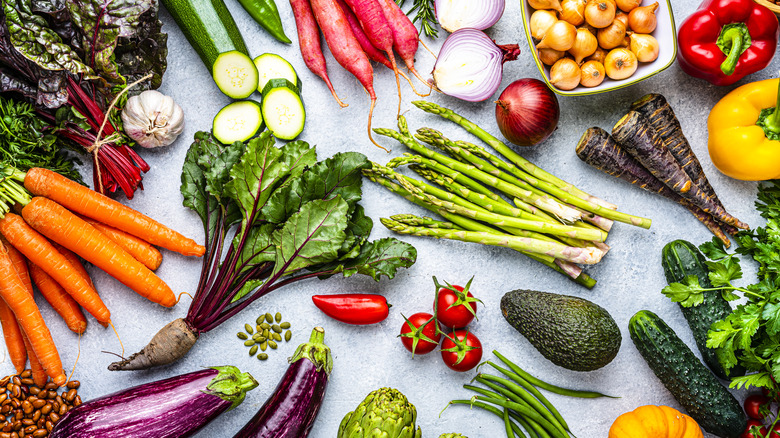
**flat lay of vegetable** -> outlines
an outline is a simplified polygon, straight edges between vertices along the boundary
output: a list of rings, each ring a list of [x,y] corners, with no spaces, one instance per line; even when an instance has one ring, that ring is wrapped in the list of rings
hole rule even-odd
[[[780,438],[780,206],[778,49],[780,8],[775,0],[331,0],[5,0],[0,9],[0,326],[4,348],[0,354],[0,438],[128,437],[453,438]]]

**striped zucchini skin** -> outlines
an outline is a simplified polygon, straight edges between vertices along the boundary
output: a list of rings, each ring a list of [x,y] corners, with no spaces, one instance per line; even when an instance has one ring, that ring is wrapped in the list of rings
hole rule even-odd
[[[739,402],[699,360],[689,348],[659,316],[649,310],[643,310],[636,313],[629,322],[629,334],[638,350],[654,373],[693,419],[708,432],[723,438],[738,438],[745,429],[747,424],[746,418]]]
[[[733,311],[730,305],[721,295],[718,291],[704,292],[703,302],[699,306],[687,307],[679,306],[692,332],[698,348],[706,365],[720,378],[725,380],[730,377],[741,376],[745,374],[745,369],[738,365],[734,367],[727,373],[719,357],[724,354],[722,349],[711,349],[706,346],[707,334],[712,324],[727,317]],[[705,288],[712,288],[704,257],[695,245],[683,240],[675,240],[665,245],[662,251],[662,263],[665,275],[668,283],[683,282],[686,276],[696,275],[701,286]]]

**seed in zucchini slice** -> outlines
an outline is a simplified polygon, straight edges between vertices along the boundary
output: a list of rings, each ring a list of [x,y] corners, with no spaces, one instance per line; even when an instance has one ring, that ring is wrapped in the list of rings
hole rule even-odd
[[[221,109],[214,118],[213,123],[213,134],[215,138],[224,144],[230,144],[236,141],[246,141],[262,131],[263,127],[263,119],[260,106],[257,102],[247,100],[232,103]]]
[[[297,86],[299,93],[301,84],[296,71],[293,67],[287,60],[276,54],[270,53],[265,53],[255,58],[254,63],[258,71],[259,77],[259,81],[257,91],[262,92],[269,80],[279,78],[286,79]]]
[[[257,88],[259,75],[253,61],[246,55],[238,51],[231,51],[220,54],[217,58],[212,68],[212,75],[215,82],[222,92],[228,96],[235,99],[241,99],[249,97]]]
[[[275,137],[284,140],[293,140],[303,131],[305,120],[305,111],[303,103],[296,87],[289,81],[285,79],[272,79],[266,85],[262,93],[263,97],[261,106],[263,117],[268,128]]]

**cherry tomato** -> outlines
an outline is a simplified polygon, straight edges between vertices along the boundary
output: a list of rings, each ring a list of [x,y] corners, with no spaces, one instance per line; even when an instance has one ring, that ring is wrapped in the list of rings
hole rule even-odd
[[[434,310],[437,319],[441,325],[451,328],[462,328],[467,326],[476,317],[477,303],[479,300],[473,297],[469,290],[473,277],[469,281],[464,288],[458,285],[451,285],[445,282],[446,286],[439,284],[435,276],[433,277],[434,283],[437,289],[437,293],[434,302]]]
[[[434,350],[438,345],[442,335],[438,329],[438,325],[432,315],[428,313],[421,312],[413,314],[410,318],[406,318],[399,335],[405,348],[414,354],[427,354]]]
[[[777,423],[773,428],[771,433],[769,434],[767,438],[780,438],[780,423]],[[765,428],[762,428],[762,430],[764,430],[765,435],[766,433]]]
[[[475,335],[467,330],[455,330],[446,336],[442,344],[441,354],[444,362],[448,367],[455,371],[464,372],[472,369],[480,363],[483,351],[481,342]]]
[[[770,403],[770,399],[762,394],[752,394],[745,399],[744,404],[744,408],[746,413],[749,418],[754,419],[761,420],[765,418],[765,414],[761,412],[761,407]]]
[[[747,424],[745,431],[741,434],[739,438],[759,438],[750,432],[753,426],[760,427],[760,432],[762,436],[766,434],[767,431],[765,427],[763,427],[763,423],[759,420],[755,419],[748,419]]]

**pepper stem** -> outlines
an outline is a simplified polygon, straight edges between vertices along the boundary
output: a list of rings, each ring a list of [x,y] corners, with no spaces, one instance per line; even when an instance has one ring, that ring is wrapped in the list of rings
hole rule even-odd
[[[730,23],[723,27],[716,43],[724,54],[727,56],[720,68],[725,75],[732,75],[734,72],[740,57],[752,44],[752,40],[750,36],[746,23]]]
[[[766,118],[763,126],[765,130],[771,132],[775,134],[780,134],[780,81],[778,84],[777,100],[776,105],[773,111],[770,116]]]

